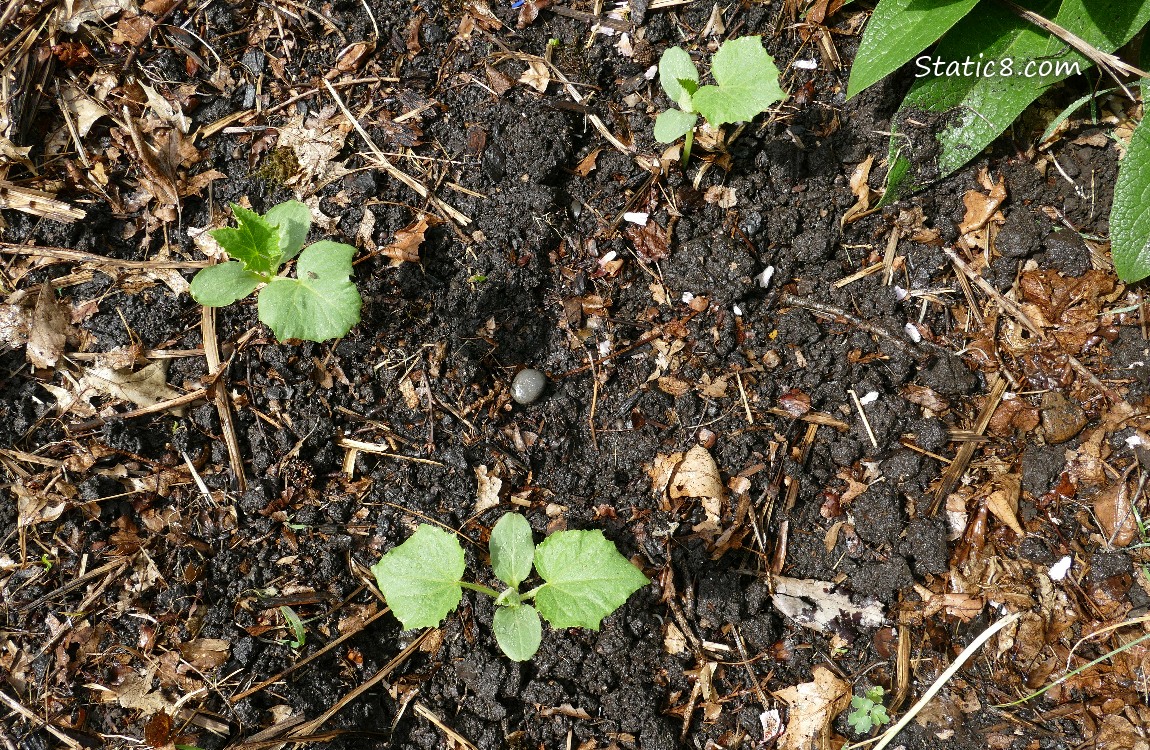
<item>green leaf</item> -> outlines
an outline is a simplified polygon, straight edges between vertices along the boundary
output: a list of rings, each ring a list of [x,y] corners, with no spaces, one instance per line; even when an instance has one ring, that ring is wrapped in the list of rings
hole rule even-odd
[[[1110,233],[1112,254],[1116,272],[1120,279],[1128,283],[1138,281],[1150,275],[1150,125],[1145,117],[1134,130],[1130,144],[1119,166],[1118,174],[1113,193],[1113,204],[1110,216]]]
[[[779,72],[770,56],[763,47],[760,36],[747,36],[726,41],[713,56],[711,73],[718,85],[700,87],[692,97],[693,109],[703,115],[711,125],[716,126],[726,123],[749,121],[785,96],[778,82]]]
[[[233,203],[231,206],[238,224],[238,228],[223,228],[211,231],[211,235],[231,257],[241,262],[249,270],[267,276],[274,275],[280,264],[280,235],[277,229],[262,217],[253,212]]]
[[[507,513],[498,521],[492,531],[489,545],[492,569],[498,578],[513,589],[517,589],[520,583],[530,575],[535,546],[530,525],[524,516],[516,513]]]
[[[258,302],[259,318],[272,329],[278,340],[297,339],[323,341],[344,336],[360,319],[362,300],[356,286],[350,279],[355,248],[341,243],[322,241],[311,245],[302,252],[296,264],[297,279],[276,277],[261,291]]]
[[[699,75],[695,66],[688,53],[680,47],[673,47],[665,50],[659,61],[659,76],[662,87],[670,99],[676,102],[680,108],[686,112],[693,111],[691,99],[697,87],[699,80]]]
[[[406,629],[438,626],[458,605],[462,594],[460,581],[465,570],[464,552],[454,534],[423,523],[407,541],[385,554],[371,569],[389,607]]]
[[[532,606],[525,604],[513,607],[496,607],[493,619],[493,629],[496,640],[502,651],[513,661],[525,661],[531,659],[537,651],[541,642],[542,629],[538,613]]]
[[[979,0],[879,0],[867,24],[850,72],[847,91],[848,99],[890,74],[931,45],[960,20],[977,4]]]
[[[672,143],[693,129],[698,118],[696,114],[673,109],[669,109],[659,114],[656,119],[654,127],[654,138],[661,143]]]
[[[535,602],[540,613],[555,628],[582,627],[598,630],[602,619],[620,607],[630,595],[650,581],[616,549],[615,545],[604,537],[600,530],[587,531],[565,531],[554,534],[542,542],[535,550],[535,569],[546,582],[536,593]]]
[[[306,633],[303,622],[295,612],[289,606],[282,606],[279,608],[282,615],[292,631],[294,639],[288,643],[294,649],[298,649],[304,645],[306,637]]]
[[[190,284],[190,294],[199,304],[209,307],[224,307],[249,295],[264,279],[257,274],[245,269],[242,263],[234,260],[203,268],[194,276]]]
[[[277,205],[271,209],[264,215],[264,219],[279,230],[279,240],[280,260],[281,264],[295,257],[302,247],[311,225],[311,213],[309,207],[298,201],[291,200]]]
[[[900,182],[888,177],[888,196],[903,195],[950,174],[969,162],[1011,125],[1027,106],[1053,85],[1079,70],[1086,71],[1092,63],[1060,41],[1022,20],[996,2],[980,6],[978,13],[966,16],[947,33],[934,52],[941,60],[995,62],[997,73],[1008,59],[1014,75],[977,76],[951,75],[921,78],[912,88],[897,113],[890,151],[892,176],[905,169],[907,178]],[[1055,8],[1060,8],[1052,20],[1104,52],[1112,52],[1127,41],[1150,20],[1150,3],[1130,3],[1123,0],[1064,0],[1060,5],[1052,0],[1038,0],[1027,5],[1048,18]],[[906,147],[910,120],[926,124],[911,142],[927,139],[928,146],[918,148],[918,156]],[[900,160],[910,161],[911,169],[896,163]],[[1025,75],[1028,65],[1033,78]]]

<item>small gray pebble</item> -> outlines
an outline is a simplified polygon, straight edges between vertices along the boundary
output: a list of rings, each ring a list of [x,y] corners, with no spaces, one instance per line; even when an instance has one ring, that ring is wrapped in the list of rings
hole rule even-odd
[[[534,402],[539,398],[547,384],[547,379],[543,372],[535,369],[524,369],[517,374],[513,380],[511,392],[513,399],[520,404],[529,404]]]

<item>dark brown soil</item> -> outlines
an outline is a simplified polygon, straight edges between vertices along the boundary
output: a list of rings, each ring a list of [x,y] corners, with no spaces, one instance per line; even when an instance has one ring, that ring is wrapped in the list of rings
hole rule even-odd
[[[732,5],[723,18],[732,35],[762,34],[797,98],[742,130],[722,160],[706,153],[652,181],[640,161],[664,150],[651,139],[652,116],[669,103],[644,73],[664,49],[705,26],[712,6],[701,1],[645,15],[630,59],[586,22],[544,10],[533,24],[516,31],[517,9],[492,6],[503,27],[458,34],[467,11],[457,3],[369,1],[380,38],[361,66],[331,79],[386,78],[339,89],[380,148],[432,159],[391,157],[474,222],[459,233],[445,222],[429,228],[417,263],[394,264],[356,238],[367,211],[380,247],[431,207],[364,157],[365,143],[353,132],[338,158],[355,171],[317,189],[332,228],[312,233],[363,247],[355,273],[365,302],[362,323],[337,344],[275,343],[250,301],[217,312],[218,335],[247,487],[240,493],[215,403],[90,426],[91,418],[57,414],[50,391],[91,360],[69,359],[55,372],[29,368],[22,348],[1,354],[0,445],[55,462],[37,465],[5,452],[0,665],[1,689],[84,747],[180,744],[236,748],[293,736],[292,721],[316,719],[396,657],[415,636],[386,614],[309,665],[240,698],[380,610],[365,569],[427,519],[466,536],[470,575],[483,575],[486,533],[504,511],[523,511],[540,537],[559,528],[599,528],[654,579],[596,631],[546,629],[539,655],[520,665],[501,656],[490,633],[491,601],[472,592],[438,632],[312,732],[332,747],[440,748],[452,742],[417,706],[480,748],[765,747],[760,714],[781,704],[770,692],[808,681],[821,664],[861,691],[872,684],[898,691],[896,631],[909,640],[913,674],[896,716],[1000,613],[991,603],[970,620],[923,608],[923,586],[939,593],[969,542],[949,539],[945,511],[930,512],[941,475],[960,447],[953,432],[971,430],[999,367],[1034,414],[1050,388],[1072,394],[1096,427],[1106,409],[1084,381],[1024,359],[986,363],[954,308],[967,305],[942,246],[953,245],[980,170],[1004,179],[1008,197],[987,278],[1000,291],[1013,287],[1024,264],[1078,278],[1098,262],[1077,234],[1105,236],[1117,149],[1067,138],[1052,150],[1065,174],[1036,168],[1026,132],[920,194],[841,228],[855,165],[875,155],[871,185],[880,186],[890,120],[909,81],[899,76],[844,104],[846,69],[833,70],[773,3]],[[144,74],[156,88],[196,87],[184,106],[195,131],[245,109],[270,109],[294,94],[316,92],[270,115],[254,114],[195,142],[204,151],[188,175],[215,169],[226,175],[183,201],[179,219],[162,224],[148,201],[125,200],[140,175],[117,123],[102,118],[85,140],[110,173],[118,205],[78,182],[60,183],[88,217],[70,225],[5,210],[3,242],[70,248],[121,260],[154,259],[168,241],[172,259],[201,260],[190,230],[224,223],[227,202],[246,200],[259,211],[296,196],[272,168],[274,128],[332,105],[321,82],[347,43],[373,38],[372,23],[359,2],[279,6],[284,39],[265,3],[178,3],[164,23],[200,36],[153,33],[141,47],[111,46],[104,30],[78,33],[96,63],[51,75]],[[1056,447],[1025,431],[990,435],[963,487],[989,481],[991,457],[1022,476],[1022,540],[992,516],[981,548],[1030,589],[1063,554],[1076,554],[1075,573],[1117,583],[1123,614],[1147,605],[1137,551],[1103,551],[1080,523],[1090,499],[1051,495],[1081,437]],[[1010,646],[972,661],[946,691],[933,723],[911,723],[897,740],[904,748],[1072,748],[1093,734],[1102,717],[1076,718],[1060,706],[1139,692],[1137,685],[1080,686],[1022,708],[996,709],[1050,680],[1034,666],[1087,632],[1081,624],[1025,663]],[[79,314],[77,351],[200,349],[200,307],[157,282],[128,287],[106,267],[60,291]],[[868,629],[844,617],[823,634],[782,615],[772,603],[769,570],[789,577],[833,582],[857,604],[880,603],[889,627]],[[713,535],[701,502],[665,498],[652,486],[651,465],[714,434],[713,456],[732,491]],[[1108,383],[1118,370],[1132,404],[1149,395],[1142,333],[1135,320],[1078,357]],[[540,54],[552,38],[556,66],[592,98],[578,106],[554,80],[544,95],[518,83],[496,97],[492,83],[524,72],[509,50]],[[938,241],[903,238],[893,284],[876,272],[841,287],[833,283],[881,260],[891,227],[917,209]],[[8,255],[4,282],[28,290],[91,266]],[[639,255],[622,211],[649,211],[651,223],[674,231],[662,258]],[[17,528],[16,484],[67,503],[59,518]],[[8,747],[58,746],[38,724],[2,709]],[[510,380],[524,366],[550,374],[544,397],[526,407],[510,401]],[[202,355],[169,359],[168,384],[194,389],[209,372]],[[168,727],[152,710],[122,697],[144,675],[143,694],[183,701]],[[502,480],[501,506],[475,513],[478,468]],[[43,143],[63,122],[49,101],[33,115],[28,143]],[[779,299],[784,293],[856,315],[890,336]],[[388,446],[389,457],[359,452],[348,478],[342,437]],[[307,642],[292,649],[280,605],[305,619]],[[709,649],[669,649],[664,639],[683,624]],[[718,662],[712,701],[693,693],[706,661]],[[617,151],[586,120],[596,113],[635,153]],[[828,419],[820,427],[785,410],[798,397]],[[203,638],[227,642],[220,662],[196,656]],[[224,92],[210,84],[217,54],[234,81]],[[732,189],[736,204],[726,209],[705,197],[714,186]],[[987,589],[986,599],[1025,611],[1020,599]],[[833,36],[846,66],[858,37]],[[849,479],[872,486],[839,504]],[[819,59],[815,72],[787,66],[793,59]],[[207,63],[194,71],[177,38]],[[576,166],[596,149],[595,169],[581,176]],[[924,412],[925,388],[947,404]],[[833,731],[857,741],[843,714]],[[916,345],[904,333],[909,323],[927,335]],[[67,584],[110,562],[109,573]],[[1128,433],[1114,432],[1120,457]],[[847,29],[844,12],[827,25]]]

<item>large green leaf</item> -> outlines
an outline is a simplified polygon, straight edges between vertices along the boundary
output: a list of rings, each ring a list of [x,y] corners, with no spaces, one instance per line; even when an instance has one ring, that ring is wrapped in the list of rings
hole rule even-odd
[[[891,146],[887,201],[921,187],[962,167],[1005,131],[1031,102],[1053,85],[1079,70],[1086,70],[1091,64],[1083,56],[996,3],[982,4],[947,33],[934,52],[939,59],[950,61],[994,62],[997,72],[1008,59],[1015,75],[977,76],[958,75],[922,78],[911,89],[896,116]],[[1048,0],[1027,5],[1047,18],[1056,7],[1058,11],[1052,20],[1107,53],[1125,43],[1150,20],[1150,3],[1131,3],[1126,0]],[[894,179],[903,171],[907,178],[900,183]],[[909,133],[918,126],[919,133]],[[932,145],[922,146],[923,139]]]
[[[280,263],[286,262],[297,255],[302,247],[311,225],[311,213],[309,207],[301,202],[292,200],[277,205],[271,209],[264,215],[264,219],[280,231],[279,246],[281,254]]]
[[[266,276],[273,275],[281,263],[280,232],[261,216],[236,204],[232,204],[232,209],[238,225],[236,228],[223,228],[211,231],[210,234],[231,257],[243,263],[247,269]]]
[[[511,607],[497,606],[493,618],[493,629],[496,640],[502,651],[513,661],[525,661],[531,659],[537,651],[541,642],[542,629],[538,613],[532,606],[524,604]]]
[[[601,620],[621,606],[631,594],[649,582],[643,574],[617,551],[616,547],[597,530],[585,531],[561,531],[547,538],[535,550],[535,568],[546,583],[537,590],[535,602],[540,614],[555,628],[582,627],[598,630]]]
[[[261,291],[258,302],[259,318],[272,329],[278,340],[297,339],[323,341],[344,336],[360,319],[362,300],[356,286],[350,279],[355,248],[341,243],[322,241],[312,244],[302,252],[296,264],[297,278],[276,277]]]
[[[462,592],[459,584],[465,569],[465,559],[463,550],[454,534],[423,523],[407,541],[385,554],[371,569],[389,607],[406,629],[437,626],[458,606]]]
[[[1150,125],[1145,117],[1135,128],[1128,150],[1121,162],[1114,190],[1110,221],[1111,249],[1116,272],[1121,279],[1127,282],[1138,281],[1150,275]]]
[[[680,47],[672,47],[665,50],[659,61],[659,75],[661,84],[668,97],[675,101],[681,109],[687,112],[692,111],[691,97],[696,90],[699,79],[699,75],[695,66],[688,53]]]
[[[229,261],[224,263],[206,267],[200,270],[193,278],[190,285],[190,293],[198,303],[207,307],[223,307],[247,296],[263,281],[262,277],[246,269],[241,262]]]
[[[770,56],[763,47],[760,36],[747,36],[726,41],[713,56],[711,73],[717,84],[700,87],[692,97],[693,108],[713,126],[729,123],[753,120],[755,116],[765,111],[785,96],[778,82],[779,72]]]
[[[491,562],[493,571],[497,577],[511,588],[515,588],[530,575],[534,551],[534,544],[530,525],[524,516],[516,513],[508,513],[501,517],[493,529],[489,543]]]
[[[879,0],[867,25],[851,68],[847,91],[848,99],[896,70],[935,42],[973,8],[980,0]]]

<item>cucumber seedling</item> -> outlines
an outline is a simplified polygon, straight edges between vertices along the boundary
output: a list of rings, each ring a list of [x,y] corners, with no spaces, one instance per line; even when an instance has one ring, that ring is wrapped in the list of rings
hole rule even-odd
[[[329,241],[316,242],[300,252],[311,224],[310,208],[297,201],[288,201],[274,207],[263,216],[232,203],[238,227],[213,230],[210,234],[233,260],[201,269],[192,280],[189,291],[196,301],[207,307],[224,307],[251,294],[262,284],[257,300],[259,319],[270,327],[278,340],[299,339],[319,342],[344,336],[360,319],[362,300],[354,283],[350,279],[355,248],[346,244]],[[295,278],[279,275],[281,266],[298,255]]]
[[[602,619],[623,605],[630,595],[650,581],[633,565],[598,530],[557,531],[536,547],[528,521],[520,514],[505,514],[494,526],[489,543],[492,571],[507,587],[502,591],[462,580],[466,565],[463,550],[454,534],[423,523],[407,541],[388,552],[371,569],[389,607],[406,629],[438,626],[460,603],[463,587],[494,598],[493,633],[501,650],[513,661],[531,660],[540,646],[542,635],[540,615],[556,628],[580,627],[598,630]],[[520,594],[520,585],[530,577],[532,566],[544,583]]]
[[[746,36],[724,42],[713,56],[711,71],[716,85],[700,85],[700,76],[689,54],[680,47],[669,48],[662,55],[659,65],[659,81],[665,92],[680,108],[666,110],[657,116],[654,127],[654,138],[661,143],[671,143],[686,135],[682,162],[688,161],[699,114],[713,127],[728,123],[750,121],[786,96],[778,83],[779,73],[772,58],[763,48],[760,36]]]

